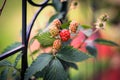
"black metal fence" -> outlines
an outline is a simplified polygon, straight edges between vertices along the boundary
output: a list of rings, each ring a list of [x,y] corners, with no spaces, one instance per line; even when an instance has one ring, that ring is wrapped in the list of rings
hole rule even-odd
[[[51,4],[48,4],[49,0],[44,0],[42,3],[38,4],[34,2],[31,0],[22,0],[22,44],[19,46],[11,50],[0,55],[0,60],[2,60],[20,51],[22,51],[23,56],[22,54],[21,68],[21,80],[25,79],[24,78],[24,74],[28,66],[27,53],[29,39],[31,32],[33,26],[36,19],[38,15],[42,10],[44,8],[49,5]],[[26,21],[27,23],[27,2],[28,2],[33,6],[40,7],[38,11],[38,13],[37,11],[33,18],[33,20],[32,20],[30,25],[28,27],[27,25]]]

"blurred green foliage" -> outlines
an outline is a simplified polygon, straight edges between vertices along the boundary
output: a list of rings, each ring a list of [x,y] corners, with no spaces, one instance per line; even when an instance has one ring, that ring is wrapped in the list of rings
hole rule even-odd
[[[22,11],[20,10],[22,10],[21,7],[21,1],[19,0],[20,1],[14,0],[7,0],[6,4],[4,8],[1,16],[0,17],[0,53],[4,50],[2,49],[6,49],[4,48],[11,44],[15,42],[16,41],[20,40],[21,33],[20,35],[21,25],[22,25],[21,22]],[[1,5],[0,6],[3,5],[1,4],[3,0],[1,0],[0,3]]]

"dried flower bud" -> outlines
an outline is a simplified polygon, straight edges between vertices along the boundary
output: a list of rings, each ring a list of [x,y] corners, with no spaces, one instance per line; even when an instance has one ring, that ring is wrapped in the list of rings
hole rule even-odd
[[[99,19],[104,22],[106,22],[108,20],[109,16],[107,14],[103,14]]]
[[[58,39],[54,41],[53,44],[53,49],[59,50],[61,46],[61,41],[62,40]]]
[[[95,27],[98,29],[104,29],[105,27],[105,22],[99,21],[95,23]]]
[[[61,21],[59,19],[55,19],[52,23],[54,26],[55,24],[57,28],[60,28],[61,24]]]
[[[77,21],[72,21],[70,24],[69,29],[71,32],[76,33],[78,26],[79,25]]]
[[[55,25],[51,25],[53,26],[49,29],[49,31],[52,37],[54,37],[58,35],[59,34],[59,30]]]
[[[108,15],[106,14],[103,15],[99,17],[101,18],[98,18],[97,22],[95,23],[95,27],[98,29],[104,29],[105,27],[106,22],[108,19]]]
[[[59,49],[60,49],[61,45],[61,41],[62,40],[58,39],[54,41],[53,43],[53,47],[52,50],[54,56]]]

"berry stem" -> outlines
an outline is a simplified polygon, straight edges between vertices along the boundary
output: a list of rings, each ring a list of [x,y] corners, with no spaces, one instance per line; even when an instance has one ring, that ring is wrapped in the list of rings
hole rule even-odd
[[[81,48],[85,41],[88,39],[94,34],[99,31],[99,29],[95,29],[89,37],[88,38],[85,34],[85,38],[82,42],[78,48]]]
[[[78,48],[81,48],[84,43],[89,37],[85,36],[85,38],[82,42]]]

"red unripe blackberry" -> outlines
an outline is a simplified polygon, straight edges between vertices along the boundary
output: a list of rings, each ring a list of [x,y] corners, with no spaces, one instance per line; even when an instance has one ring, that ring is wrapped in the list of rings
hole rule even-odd
[[[65,29],[63,29],[60,33],[61,40],[65,42],[65,41],[69,40],[70,36],[70,34],[69,30]]]

